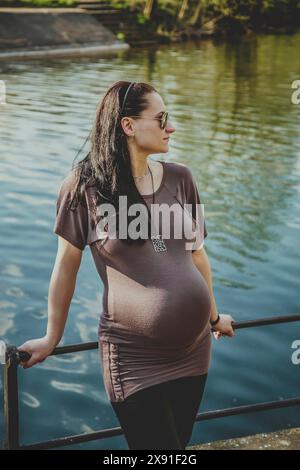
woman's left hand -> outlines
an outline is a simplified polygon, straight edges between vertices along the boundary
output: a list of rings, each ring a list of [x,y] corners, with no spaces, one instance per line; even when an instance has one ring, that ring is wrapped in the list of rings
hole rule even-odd
[[[235,336],[235,332],[232,326],[232,323],[234,323],[234,320],[231,315],[225,314],[220,314],[220,318],[218,322],[215,326],[212,326],[214,338],[218,340],[223,336],[227,336],[231,337]]]

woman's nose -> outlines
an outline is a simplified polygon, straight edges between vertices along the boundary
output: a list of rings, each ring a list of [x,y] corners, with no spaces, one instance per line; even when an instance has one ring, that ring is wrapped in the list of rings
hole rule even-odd
[[[172,125],[170,120],[169,120],[167,125],[166,127],[166,131],[169,133],[173,133],[175,130],[174,126]]]

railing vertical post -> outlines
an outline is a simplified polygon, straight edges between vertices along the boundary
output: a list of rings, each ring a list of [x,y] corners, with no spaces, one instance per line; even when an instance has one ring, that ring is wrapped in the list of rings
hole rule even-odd
[[[5,431],[4,449],[10,450],[19,448],[19,412],[18,389],[18,352],[16,347],[7,345],[6,358],[4,369],[4,409]]]

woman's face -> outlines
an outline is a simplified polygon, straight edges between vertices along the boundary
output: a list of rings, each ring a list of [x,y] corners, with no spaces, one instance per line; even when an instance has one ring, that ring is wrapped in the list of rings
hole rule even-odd
[[[167,110],[162,99],[158,93],[154,92],[148,94],[147,97],[149,104],[148,108],[141,113],[140,118],[123,118],[122,120],[123,128],[129,138],[128,142],[129,146],[133,145],[138,152],[147,154],[161,153],[168,152],[169,148],[169,139],[171,135],[175,130],[169,118],[166,128],[162,130],[160,120],[158,120],[162,115]]]

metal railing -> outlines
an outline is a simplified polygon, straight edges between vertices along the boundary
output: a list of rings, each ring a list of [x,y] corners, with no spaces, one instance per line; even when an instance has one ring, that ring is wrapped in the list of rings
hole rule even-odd
[[[95,432],[80,434],[27,445],[21,445],[19,441],[19,408],[18,385],[18,363],[28,361],[31,356],[26,352],[19,351],[14,345],[6,345],[4,341],[0,341],[0,363],[4,364],[4,407],[5,433],[4,448],[9,450],[16,449],[20,450],[35,449],[51,449],[115,436],[122,435],[123,431],[121,427],[109,428]],[[281,400],[247,405],[217,410],[198,413],[194,421],[202,421],[241,414],[300,405],[300,397]],[[299,321],[300,319],[300,314],[292,314],[294,315],[272,317],[238,322],[233,322],[233,328],[238,329]],[[79,344],[59,347],[55,348],[50,355],[58,355],[82,351],[98,349],[99,345],[98,342],[91,342]]]

